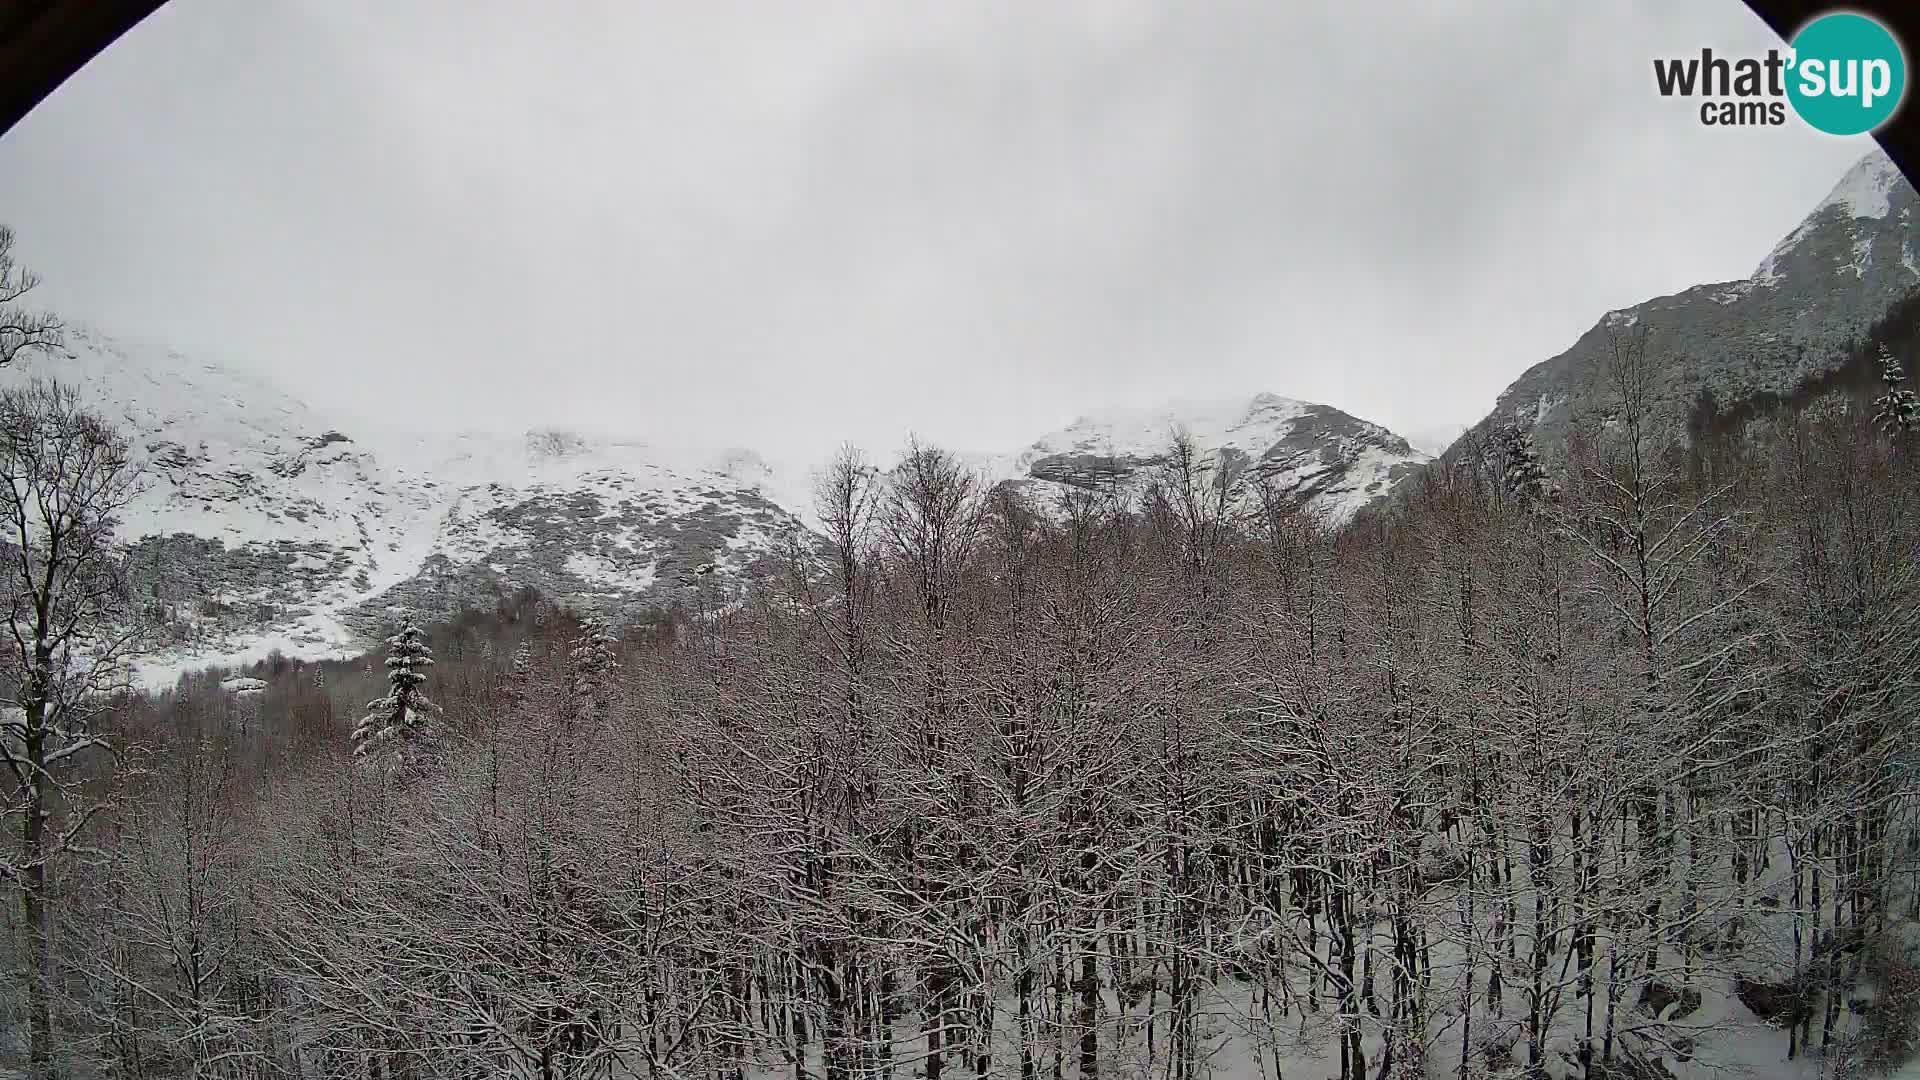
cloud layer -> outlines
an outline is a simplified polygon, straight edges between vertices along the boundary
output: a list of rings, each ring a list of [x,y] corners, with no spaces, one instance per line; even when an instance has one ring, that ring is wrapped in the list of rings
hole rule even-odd
[[[952,446],[1008,449],[1093,407],[1270,391],[1332,404],[1412,433],[1475,420],[1522,369],[1562,349],[1605,310],[1704,281],[1744,276],[1868,145],[1789,128],[1717,131],[1652,89],[1652,56],[1763,50],[1778,40],[1736,0],[1590,5],[1429,1],[1303,13],[1260,0],[986,0],[965,4],[418,0],[408,3],[172,0],[0,140],[0,213],[47,282],[42,298],[72,317],[271,375],[313,404],[383,425],[512,429],[554,422],[681,443],[756,445],[779,457],[812,458],[844,438],[884,451],[910,430]]]

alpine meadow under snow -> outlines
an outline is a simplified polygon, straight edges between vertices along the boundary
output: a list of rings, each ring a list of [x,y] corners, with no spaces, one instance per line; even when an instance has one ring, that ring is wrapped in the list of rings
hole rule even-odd
[[[1912,185],[1874,152],[1745,281],[1708,284],[1606,315],[1568,350],[1531,368],[1438,457],[1338,408],[1272,395],[1092,412],[1009,453],[930,447],[790,467],[742,448],[691,450],[554,430],[422,439],[320,416],[262,381],[30,313],[31,280],[0,231],[0,547],[13,628],[0,663],[13,703],[0,717],[7,913],[0,957],[0,1067],[30,1076],[292,1080],[956,1080],[1682,1080],[1893,1076],[1920,1056],[1920,517],[1920,277]]]

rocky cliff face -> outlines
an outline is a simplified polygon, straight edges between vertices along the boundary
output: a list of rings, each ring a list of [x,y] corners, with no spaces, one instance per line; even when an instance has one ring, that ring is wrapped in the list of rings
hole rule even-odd
[[[1480,433],[1508,424],[1531,428],[1544,456],[1552,457],[1564,444],[1574,418],[1602,415],[1611,402],[1605,363],[1611,332],[1645,331],[1648,356],[1655,362],[1655,404],[1682,417],[1707,390],[1723,405],[1760,392],[1786,393],[1812,375],[1839,367],[1848,348],[1897,302],[1920,286],[1920,241],[1915,232],[1916,192],[1878,148],[1849,170],[1832,191],[1745,279],[1701,286],[1607,314],[1566,351],[1527,370],[1501,394],[1492,413],[1474,429]]]

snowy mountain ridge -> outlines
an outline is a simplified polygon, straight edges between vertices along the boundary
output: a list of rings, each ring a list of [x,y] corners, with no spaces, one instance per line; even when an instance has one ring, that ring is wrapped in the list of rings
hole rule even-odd
[[[813,523],[811,469],[777,466],[749,448],[704,450],[546,428],[519,433],[395,434],[334,421],[263,380],[160,347],[125,343],[86,326],[70,326],[61,356],[24,358],[0,372],[0,384],[51,376],[69,384],[128,437],[147,480],[121,523],[141,598],[163,626],[139,668],[144,685],[166,686],[186,667],[249,662],[277,649],[291,656],[351,655],[386,633],[400,612],[429,617],[491,604],[524,585],[628,619],[664,604],[734,588]],[[962,455],[989,482],[1026,487],[1044,509],[1062,488],[1113,486],[1134,494],[1152,473],[1176,430],[1189,432],[1214,461],[1227,454],[1276,477],[1328,522],[1342,521],[1426,458],[1394,433],[1325,406],[1260,393],[1251,397],[1093,412],[1013,453]]]
[[[1254,474],[1270,477],[1324,522],[1334,526],[1351,518],[1361,507],[1388,494],[1397,483],[1431,458],[1394,432],[1331,407],[1262,392],[1245,397],[1173,402],[1151,407],[1117,407],[1086,414],[996,463],[1002,476],[1029,489],[1043,506],[1058,488],[1100,489],[1111,486],[1135,495],[1155,473],[1176,433],[1190,436],[1209,468],[1224,460]]]

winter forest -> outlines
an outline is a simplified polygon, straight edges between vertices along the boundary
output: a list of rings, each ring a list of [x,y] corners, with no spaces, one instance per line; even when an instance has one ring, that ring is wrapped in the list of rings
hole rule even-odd
[[[1690,430],[1655,394],[1652,337],[1620,335],[1607,364],[1612,406],[1550,454],[1516,430],[1469,438],[1392,505],[1330,532],[1259,471],[1171,432],[1159,474],[1143,492],[1081,490],[1049,506],[980,482],[954,455],[923,445],[877,467],[849,448],[817,478],[819,537],[801,537],[740,594],[719,587],[639,628],[525,594],[446,625],[395,624],[388,648],[353,663],[264,663],[246,683],[192,675],[158,696],[115,691],[108,672],[138,634],[138,606],[111,543],[115,512],[139,482],[123,438],[54,385],[4,395],[9,677],[0,1056],[28,1077],[725,1080],[1199,1080],[1886,1075],[1920,1048],[1920,834],[1913,733],[1920,716],[1920,410],[1890,353],[1879,385]]]

